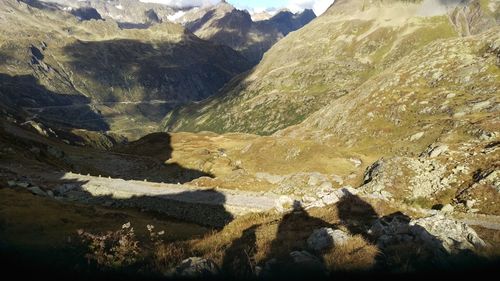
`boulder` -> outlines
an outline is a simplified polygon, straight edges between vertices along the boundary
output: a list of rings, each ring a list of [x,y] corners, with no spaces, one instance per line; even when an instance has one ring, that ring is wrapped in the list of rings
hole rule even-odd
[[[216,276],[220,271],[217,265],[213,261],[206,259],[198,257],[191,257],[181,262],[181,263],[175,270],[177,276],[184,278],[206,278]]]
[[[439,156],[444,153],[448,151],[449,147],[446,145],[439,145],[431,149],[429,153],[428,152],[429,157],[434,158]]]
[[[420,132],[418,133],[417,133],[413,135],[410,137],[410,141],[417,141],[421,139],[425,134],[424,132]]]
[[[407,216],[403,214],[396,214],[377,220],[368,232],[377,239],[378,245],[382,250],[391,245],[403,243],[407,244],[412,243],[423,246],[434,253],[438,257],[442,257],[442,255],[457,254],[465,250],[474,251],[480,249],[486,246],[485,242],[479,237],[475,231],[464,223],[448,218],[438,214],[430,217],[412,220]]]
[[[452,213],[454,211],[454,207],[450,204],[448,204],[444,206],[441,210],[441,212],[446,213]]]
[[[34,187],[29,187],[28,190],[35,195],[41,196],[45,196],[47,195],[43,190],[36,186],[32,186]]]
[[[486,243],[480,238],[474,230],[464,223],[451,219],[445,217],[440,215],[415,220],[409,223],[413,234],[425,243],[434,244],[443,247],[448,254],[455,254],[464,250],[472,250],[472,251],[486,247]]]
[[[312,250],[319,252],[334,246],[338,246],[345,245],[350,238],[349,234],[341,230],[329,228],[321,228],[313,231],[313,232],[307,241],[308,247]]]
[[[30,183],[26,182],[18,182],[17,181],[16,186],[23,188],[28,188],[30,185]]]

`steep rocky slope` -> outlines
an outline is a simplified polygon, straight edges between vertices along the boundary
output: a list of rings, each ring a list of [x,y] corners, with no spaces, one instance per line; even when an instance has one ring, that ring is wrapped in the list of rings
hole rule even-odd
[[[472,34],[496,25],[499,12],[498,1],[473,1],[466,5],[460,1],[357,1],[336,1],[327,12],[304,28],[291,34],[274,46],[265,56],[262,62],[247,75],[236,78],[223,89],[220,94],[201,103],[178,109],[167,116],[164,125],[167,130],[182,131],[247,132],[267,135],[302,121],[325,105],[343,96],[349,97],[359,87],[373,76],[381,73],[404,57],[434,41],[447,38],[458,38],[463,34]]]
[[[294,14],[288,11],[282,11],[269,19],[261,21],[254,22],[250,14],[246,11],[238,10],[229,3],[222,1],[216,5],[192,9],[175,19],[175,22],[181,23],[188,29],[201,38],[225,45],[229,46],[234,49],[241,52],[251,63],[257,64],[261,59],[264,53],[278,41],[291,32],[299,29],[313,20],[316,16],[312,10],[306,10],[301,13]]]
[[[101,17],[108,19],[112,19],[116,21],[121,25],[125,27],[142,27],[144,28],[153,23],[159,23],[163,21],[168,21],[168,16],[174,14],[177,8],[159,4],[142,2],[138,0],[83,0],[41,0],[42,2],[59,4],[60,7],[69,11],[76,11],[89,8],[93,8],[99,13]]]
[[[156,130],[158,121],[177,103],[203,99],[213,94],[234,76],[248,69],[249,65],[245,59],[228,47],[213,44],[198,38],[178,25],[170,23],[159,24],[148,29],[121,30],[114,21],[93,20],[80,22],[70,14],[57,9],[37,8],[16,0],[7,0],[0,4],[1,25],[0,64],[2,106],[18,116],[24,108],[28,117],[39,118],[77,128],[118,131],[132,136]]]

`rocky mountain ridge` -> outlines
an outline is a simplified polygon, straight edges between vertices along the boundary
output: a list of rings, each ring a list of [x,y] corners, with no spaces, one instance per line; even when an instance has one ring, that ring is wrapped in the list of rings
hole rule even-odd
[[[180,23],[199,37],[220,44],[226,45],[240,52],[252,63],[257,64],[268,49],[291,32],[300,29],[314,19],[316,16],[312,10],[306,10],[300,13],[293,14],[289,11],[283,10],[268,19],[254,22],[249,12],[245,10],[239,10],[227,2],[223,1],[213,6],[209,6],[192,9],[175,18],[175,22]]]

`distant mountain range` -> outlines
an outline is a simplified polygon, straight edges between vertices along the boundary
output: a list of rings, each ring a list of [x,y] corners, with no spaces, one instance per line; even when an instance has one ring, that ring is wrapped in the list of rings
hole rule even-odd
[[[48,3],[54,3],[61,6],[61,8],[70,11],[77,16],[85,20],[102,18],[115,20],[122,28],[146,28],[151,25],[169,21],[181,24],[199,37],[219,44],[228,46],[238,51],[253,64],[257,64],[261,59],[264,53],[278,41],[291,32],[304,26],[316,17],[312,10],[306,10],[300,13],[294,14],[287,10],[277,10],[252,16],[247,10],[239,10],[223,0],[215,5],[199,7],[180,8],[173,6],[172,7],[160,4],[146,3],[134,0],[41,0]]]
[[[264,53],[278,41],[291,32],[300,29],[311,21],[317,17],[312,10],[306,10],[300,13],[294,14],[286,10],[277,11],[272,17],[270,14],[262,14],[258,16],[263,20],[254,21],[251,14],[247,11],[238,10],[227,2],[223,1],[216,5],[191,9],[187,11],[181,11],[177,13],[175,17],[171,17],[172,20],[183,25],[188,29],[201,38],[232,47],[234,49],[241,52],[249,61],[256,64],[260,61]]]

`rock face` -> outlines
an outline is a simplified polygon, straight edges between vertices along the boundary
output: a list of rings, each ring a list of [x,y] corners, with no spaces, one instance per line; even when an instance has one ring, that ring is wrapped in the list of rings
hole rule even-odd
[[[175,269],[176,276],[183,278],[190,278],[188,279],[194,278],[198,279],[199,278],[208,278],[213,277],[219,274],[219,269],[217,265],[213,261],[197,257],[193,257],[185,260]]]
[[[331,247],[336,246],[341,246],[346,244],[350,237],[350,235],[343,231],[338,229],[334,230],[331,228],[321,228],[314,231],[308,239],[307,243],[310,249],[316,252],[320,252]]]
[[[91,9],[97,11],[104,19],[111,19],[121,23],[136,27],[146,27],[152,23],[156,23],[164,21],[168,21],[168,16],[173,15],[178,8],[160,4],[148,3],[137,0],[115,0],[111,1],[103,0],[88,0],[84,1],[78,0],[40,0],[41,2],[54,3],[66,10],[74,11]],[[151,21],[151,13],[155,14],[158,21]]]
[[[84,8],[80,8],[72,10],[71,13],[76,16],[79,20],[85,21],[92,20],[102,20],[102,18],[100,14],[94,8],[86,7],[82,7]]]
[[[398,214],[376,220],[369,232],[373,236],[377,239],[379,248],[383,249],[389,246],[396,245],[403,243],[413,243],[424,247],[433,253],[436,258],[440,258],[444,255],[459,254],[464,251],[474,251],[486,247],[485,242],[478,236],[474,230],[465,224],[439,215],[420,219],[412,220],[408,217],[402,214]]]
[[[216,5],[194,9],[188,11],[180,17],[173,21],[183,24],[188,29],[201,38],[221,44],[226,45],[242,53],[251,63],[256,64],[260,61],[264,53],[278,41],[291,32],[301,28],[316,17],[312,10],[307,10],[301,13],[294,14],[288,11],[283,11],[279,13],[267,20],[254,22],[250,14],[246,11],[242,11],[235,8],[227,2],[221,2]]]

